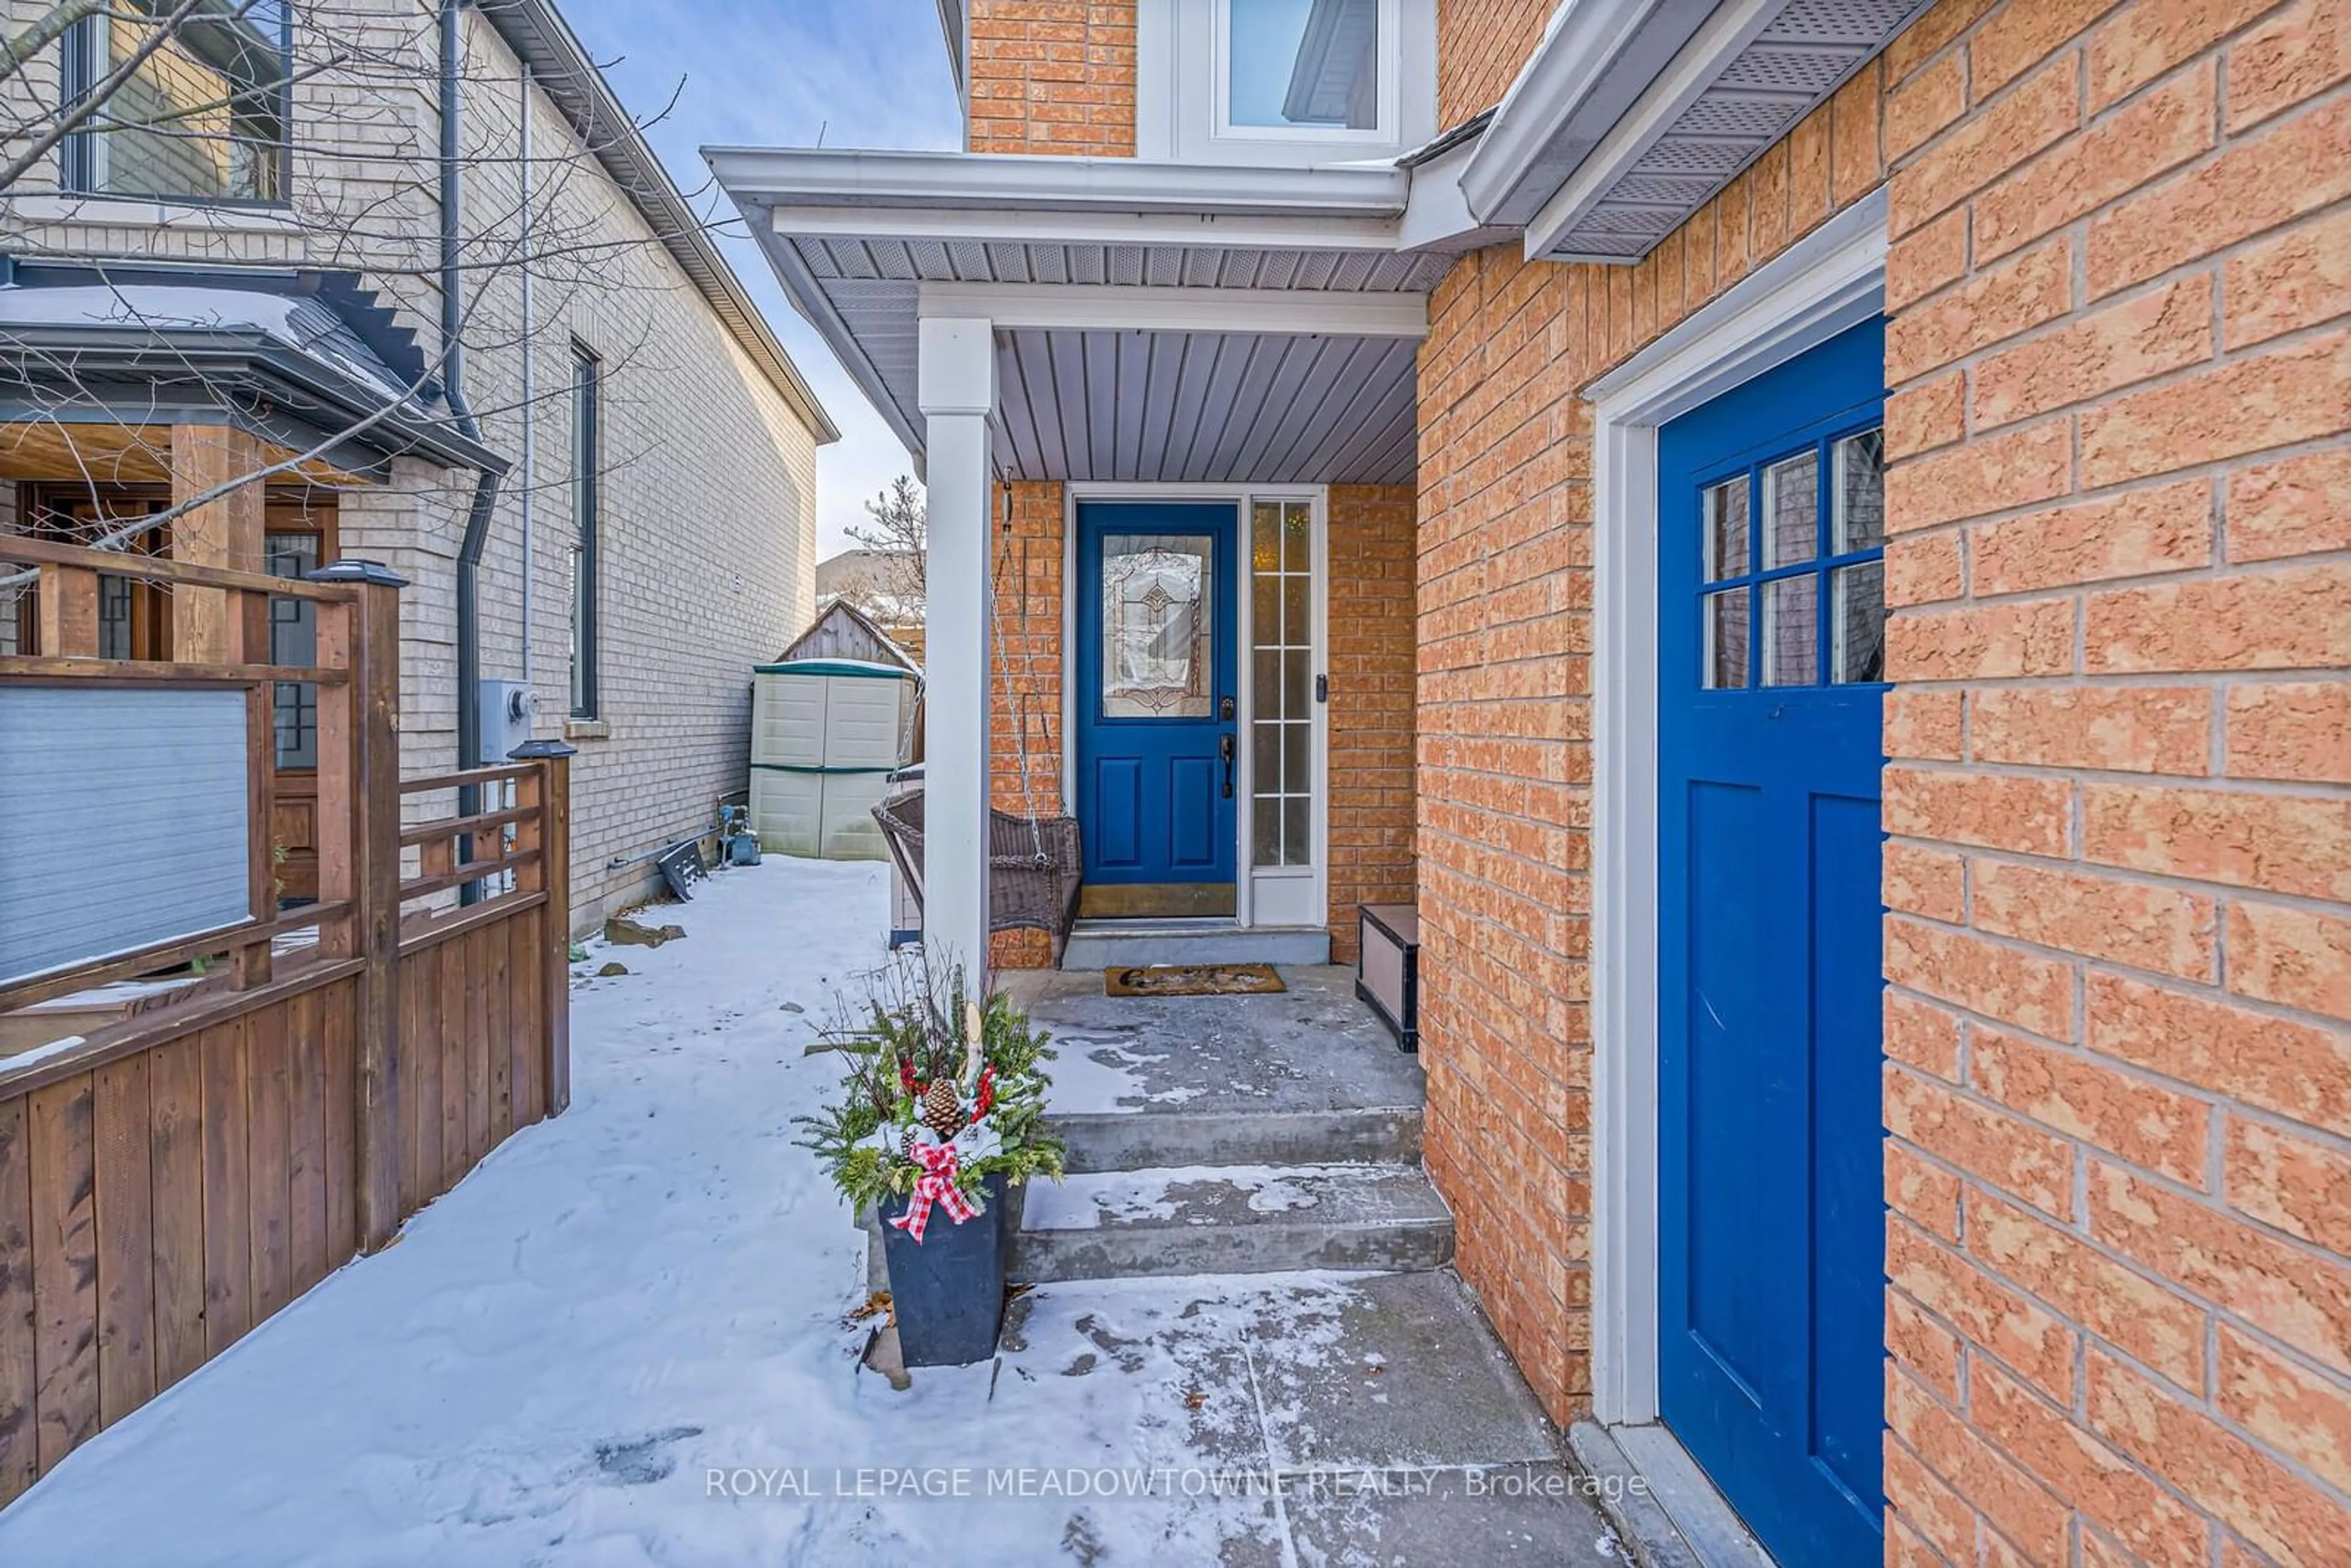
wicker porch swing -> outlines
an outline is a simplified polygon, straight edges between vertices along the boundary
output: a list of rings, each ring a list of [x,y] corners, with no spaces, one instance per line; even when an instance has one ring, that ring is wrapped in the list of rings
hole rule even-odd
[[[1023,797],[1023,813],[990,809],[988,828],[989,930],[1034,929],[1049,935],[1053,963],[1059,963],[1070,935],[1079,900],[1082,862],[1079,824],[1073,816],[1040,813],[1027,746],[1028,719],[1021,688],[1013,682],[1004,646],[998,597],[991,587],[989,601],[990,629],[1005,685]],[[923,902],[925,827],[925,792],[920,788],[885,798],[871,810],[892,856],[918,909]],[[1029,630],[1026,544],[1024,540],[1019,572],[1023,662],[1028,691],[1037,690],[1035,662]],[[999,584],[1012,560],[1009,517],[995,576]]]

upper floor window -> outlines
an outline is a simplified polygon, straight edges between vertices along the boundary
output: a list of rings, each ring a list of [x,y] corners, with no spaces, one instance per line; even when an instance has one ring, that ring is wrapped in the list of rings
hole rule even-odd
[[[1382,124],[1382,0],[1225,0],[1226,123],[1237,128],[1377,132]]]
[[[290,11],[286,0],[204,0],[174,23],[168,20],[178,7],[160,0],[126,0],[78,27],[65,50],[65,95],[70,105],[101,93],[104,98],[67,144],[63,183],[84,193],[209,202],[276,202],[285,198],[290,68]]]
[[[1142,158],[1197,163],[1298,166],[1393,158],[1436,134],[1435,5],[1431,0],[1137,0],[1136,152]]]

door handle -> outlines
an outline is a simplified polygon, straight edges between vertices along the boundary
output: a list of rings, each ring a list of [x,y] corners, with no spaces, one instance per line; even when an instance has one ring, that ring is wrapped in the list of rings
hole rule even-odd
[[[1223,764],[1223,775],[1222,794],[1225,799],[1232,799],[1234,795],[1234,768],[1237,751],[1236,738],[1231,733],[1226,733],[1219,736],[1218,747]]]

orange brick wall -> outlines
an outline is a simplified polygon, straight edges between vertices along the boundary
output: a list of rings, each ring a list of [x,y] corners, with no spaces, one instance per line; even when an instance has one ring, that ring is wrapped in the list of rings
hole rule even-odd
[[[2344,1562],[2351,1476],[2351,38],[2339,4],[1946,4],[1890,57],[1889,596],[1899,605],[1889,630],[1886,880],[1890,1343],[1888,1481],[1899,1545],[2032,1561]]]
[[[1448,129],[1499,103],[1540,39],[1559,0],[1445,0],[1438,5],[1438,129]]]
[[[1329,632],[1331,781],[1329,906],[1334,963],[1353,961],[1357,903],[1411,901],[1414,497],[1405,486],[1332,486],[1329,509]],[[1018,813],[1062,811],[1064,662],[1062,653],[1065,489],[1059,482],[1017,482],[997,491],[993,555],[999,640],[992,677],[991,779],[994,806]],[[1050,945],[1040,933],[1003,932],[993,937],[990,960],[998,967],[1045,967],[1050,964]],[[1029,783],[1024,791],[1008,674],[1025,716]],[[1003,532],[1009,490],[1011,530]]]
[[[1329,499],[1328,714],[1330,799],[1328,894],[1333,963],[1353,964],[1359,949],[1358,904],[1413,902],[1414,897],[1415,496],[1410,486],[1332,486]]]
[[[1417,831],[1421,1059],[1427,1071],[1426,1163],[1457,1217],[1457,1261],[1548,1410],[1564,1421],[1587,1396],[1590,1034],[1587,1015],[1590,641],[1589,430],[1568,358],[1586,301],[1573,269],[1523,264],[1514,244],[1468,256],[1439,283],[1419,364],[1421,484],[1418,553]]]
[[[1050,153],[1076,156],[1134,156],[1136,132],[1136,0],[970,0],[967,150],[977,153]]]
[[[1527,263],[1515,242],[1467,256],[1440,282],[1420,363],[1418,847],[1423,1061],[1428,1071],[1428,1165],[1457,1214],[1458,1261],[1552,1416],[1570,1419],[1588,1399],[1591,757],[1591,423],[1579,389],[1884,179],[1879,70],[1872,64],[1634,267]],[[1557,1201],[1531,1222],[1520,1208],[1530,1173]]]
[[[1018,482],[997,487],[992,574],[996,591],[990,744],[991,798],[996,808],[1019,814],[1055,815],[1064,811],[1062,790],[1064,486],[1057,482]],[[1050,967],[1052,946],[1043,932],[996,932],[991,941],[991,963],[999,968]],[[1028,767],[1025,786],[1016,737],[1024,733]],[[1017,728],[1011,692],[1019,693],[1019,720],[1026,731]],[[1008,492],[1010,529],[1005,530]]]
[[[1891,173],[1889,669],[1886,823],[1888,1263],[1890,1562],[2337,1561],[2351,1472],[2351,52],[2339,4],[1946,0],[1635,268],[1530,266],[1509,246],[1467,256],[1440,284],[1422,358],[1418,833],[1430,1166],[1459,1218],[1459,1262],[1554,1416],[1578,1412],[1588,1387],[1588,903],[1590,621],[1589,424],[1576,390]],[[1533,1188],[1555,1202],[1531,1222],[1505,1206]]]

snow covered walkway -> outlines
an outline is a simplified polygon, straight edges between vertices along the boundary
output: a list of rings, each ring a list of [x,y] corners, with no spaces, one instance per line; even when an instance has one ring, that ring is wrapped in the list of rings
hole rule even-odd
[[[618,956],[632,973],[575,987],[573,1109],[515,1137],[379,1256],[350,1265],[165,1396],[80,1449],[0,1518],[0,1564],[50,1565],[520,1564],[1280,1563],[1611,1561],[1622,1552],[1575,1489],[1525,1390],[1445,1274],[1166,1279],[1042,1287],[1017,1305],[997,1364],[919,1374],[905,1394],[856,1365],[866,1333],[842,1318],[862,1295],[863,1241],[789,1122],[831,1087],[834,1060],[803,1054],[839,991],[883,960],[884,885],[880,867],[778,861],[718,875],[692,904],[658,912],[690,936],[659,948],[600,949],[580,974]]]

